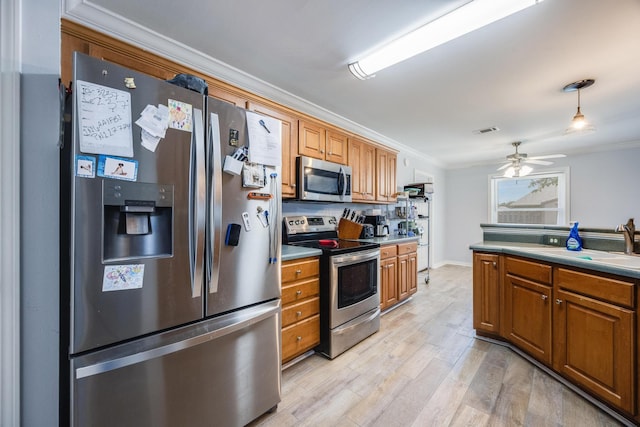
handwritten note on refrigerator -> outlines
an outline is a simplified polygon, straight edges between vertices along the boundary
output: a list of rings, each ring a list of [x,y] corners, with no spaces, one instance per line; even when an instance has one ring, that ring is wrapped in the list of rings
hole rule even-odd
[[[133,157],[133,146],[131,108],[131,97],[129,92],[124,91],[84,81],[78,80],[76,88],[78,119],[79,117],[79,143],[81,152],[129,157]]]

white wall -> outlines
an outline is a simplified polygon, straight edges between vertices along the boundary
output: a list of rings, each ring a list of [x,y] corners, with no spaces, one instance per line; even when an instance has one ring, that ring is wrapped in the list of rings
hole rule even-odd
[[[640,147],[628,149],[568,156],[563,159],[555,159],[554,166],[570,166],[570,220],[580,221],[580,227],[612,228],[632,217],[640,218],[640,198],[637,186],[640,181]],[[496,164],[446,171],[446,223],[446,238],[444,259],[451,262],[471,263],[471,253],[468,248],[470,244],[483,240],[480,224],[488,222],[488,177],[496,172]]]

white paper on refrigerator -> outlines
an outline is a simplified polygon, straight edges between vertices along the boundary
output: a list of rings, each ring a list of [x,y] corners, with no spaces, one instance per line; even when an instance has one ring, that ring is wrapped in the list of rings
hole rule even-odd
[[[256,163],[272,166],[281,166],[281,154],[282,126],[281,121],[267,116],[263,116],[248,110],[246,113],[249,144],[249,162]]]

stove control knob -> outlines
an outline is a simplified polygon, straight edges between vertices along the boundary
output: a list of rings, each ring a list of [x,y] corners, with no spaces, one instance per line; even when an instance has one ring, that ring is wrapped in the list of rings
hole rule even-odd
[[[300,220],[295,220],[295,224],[298,225],[300,224]]]
[[[301,225],[302,223],[304,226],[305,221],[303,218],[301,221]]]

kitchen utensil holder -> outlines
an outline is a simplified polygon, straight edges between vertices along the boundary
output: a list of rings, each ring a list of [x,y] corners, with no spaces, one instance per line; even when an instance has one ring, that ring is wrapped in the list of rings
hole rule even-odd
[[[356,223],[352,221],[342,218],[338,225],[338,237],[341,239],[358,239],[361,233],[363,226],[362,224]]]

